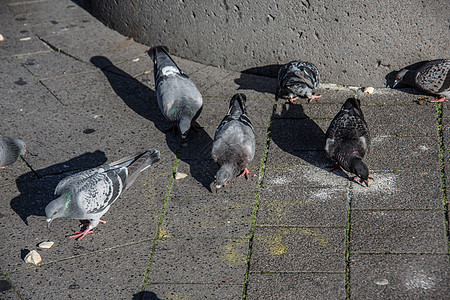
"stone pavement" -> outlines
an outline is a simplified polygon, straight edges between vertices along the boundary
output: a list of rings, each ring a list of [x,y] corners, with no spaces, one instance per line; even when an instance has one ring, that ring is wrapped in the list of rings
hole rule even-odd
[[[187,146],[182,146],[159,111],[155,98],[152,64],[146,52],[148,48],[109,29],[70,0],[0,1],[0,33],[5,39],[0,45],[1,135],[22,137],[29,150],[23,159],[0,171],[0,299],[7,299],[289,299],[442,299],[450,294],[447,194],[450,128],[449,103],[419,105],[413,102],[421,96],[410,90],[376,89],[374,95],[359,94],[372,136],[372,147],[367,159],[373,180],[368,188],[349,180],[344,173],[329,173],[326,167],[331,163],[324,153],[324,132],[344,101],[355,94],[356,88],[323,84],[319,92],[323,97],[312,103],[301,100],[292,105],[274,101],[275,79],[233,72],[174,57],[179,66],[189,74],[204,96],[204,108],[198,122],[204,128],[190,134]],[[111,208],[93,234],[80,241],[66,238],[78,227],[78,220],[59,219],[53,222],[50,231],[46,229],[44,208],[54,197],[53,192],[59,180],[74,172],[116,160],[135,152],[154,147],[161,151],[161,162],[140,175],[137,181]],[[250,179],[236,178],[231,185],[216,193],[213,182],[217,167],[209,156],[215,129],[227,110],[229,100],[238,91],[248,96],[248,113],[255,126],[257,150],[249,170],[258,175]],[[23,263],[24,254],[37,248],[44,261],[38,267]],[[52,249],[40,250],[36,245],[43,241],[55,241]],[[188,174],[185,179],[174,179],[176,171]]]

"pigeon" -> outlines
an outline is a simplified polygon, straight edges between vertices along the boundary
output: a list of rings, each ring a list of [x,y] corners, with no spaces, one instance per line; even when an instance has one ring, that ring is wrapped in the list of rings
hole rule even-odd
[[[342,168],[347,171],[357,175],[352,179],[361,178],[361,184],[364,183],[368,186],[368,179],[373,179],[369,177],[369,171],[367,166],[362,160],[369,150],[370,142],[369,130],[360,107],[360,100],[353,98],[348,98],[341,109],[331,122],[325,136],[326,140],[325,150],[328,155],[338,163],[329,172]]]
[[[193,82],[175,63],[170,56],[167,47],[163,46],[157,46],[150,49],[148,53],[154,63],[154,76],[157,101],[163,115],[171,122],[175,122],[180,132],[183,139],[185,139],[189,130],[202,111],[203,105],[202,95]]]
[[[19,155],[24,155],[26,151],[25,148],[25,143],[20,139],[8,137],[0,136],[0,168],[3,168],[14,163],[18,159]]]
[[[93,233],[92,229],[96,227],[100,222],[106,222],[100,219],[110,208],[120,195],[130,187],[141,172],[160,160],[160,152],[153,148],[142,153],[124,158],[110,164],[80,172],[62,179],[57,186],[55,190],[55,195],[60,196],[51,202],[46,206],[45,211],[47,218],[47,227],[49,228],[52,221],[57,218],[67,218],[83,220],[88,220],[84,224],[84,230],[78,231],[69,238],[78,238],[80,240],[89,233]]]
[[[417,88],[430,94],[441,96],[440,98],[430,100],[430,102],[440,102],[447,101],[446,97],[450,97],[450,59],[439,59],[426,62],[417,68],[413,69],[404,68],[397,73],[396,76],[393,87],[395,88],[398,84],[402,83]]]
[[[228,113],[221,122],[215,133],[212,150],[212,157],[220,167],[216,175],[216,190],[228,184],[237,175],[244,176],[247,180],[249,175],[254,176],[247,168],[250,161],[253,159],[255,151],[255,138],[253,125],[246,113],[246,96],[241,93],[234,95],[230,101]]]
[[[313,91],[318,88],[320,79],[319,71],[316,66],[309,62],[293,61],[281,67],[278,73],[278,78],[279,84],[276,91],[276,99],[281,98],[288,98],[289,102],[292,103],[300,97],[307,97],[309,102],[322,96],[313,94]]]

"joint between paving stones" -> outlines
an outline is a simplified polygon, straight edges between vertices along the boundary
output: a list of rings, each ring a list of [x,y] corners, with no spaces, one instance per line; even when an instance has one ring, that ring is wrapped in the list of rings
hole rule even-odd
[[[170,192],[174,181],[174,176],[177,170],[178,164],[180,161],[181,148],[176,153],[176,158],[173,169],[172,168],[172,173],[166,193],[161,213],[156,234],[153,240],[153,243],[149,260],[142,285],[140,299],[142,299],[145,288],[149,283],[148,280],[151,266],[156,249],[157,242],[160,238],[160,234],[166,208],[168,200],[170,196]]]
[[[450,241],[449,217],[448,205],[447,194],[446,182],[445,163],[445,155],[444,157],[445,149],[445,144],[443,130],[443,107],[442,103],[438,103],[437,108],[438,135],[439,141],[439,156],[441,167],[442,195],[444,214],[444,220],[447,238],[447,254],[450,255]]]
[[[350,245],[350,241],[351,219],[351,197],[352,195],[350,182],[347,188],[347,214],[346,235],[345,260],[345,264],[346,268],[345,273],[345,281],[346,299],[350,299]]]
[[[249,245],[247,259],[247,266],[245,275],[244,279],[244,283],[243,294],[242,299],[245,300],[247,295],[248,282],[248,278],[250,271],[250,262],[252,253],[252,249],[254,237],[254,233],[256,225],[256,219],[259,206],[261,189],[263,185],[263,179],[267,157],[269,149],[270,141],[271,129],[275,114],[277,105],[275,102],[273,105],[271,116],[267,127],[266,138],[266,142],[263,156],[261,159],[261,163],[258,181],[258,189],[255,195],[255,200],[253,210],[252,219],[249,238]]]

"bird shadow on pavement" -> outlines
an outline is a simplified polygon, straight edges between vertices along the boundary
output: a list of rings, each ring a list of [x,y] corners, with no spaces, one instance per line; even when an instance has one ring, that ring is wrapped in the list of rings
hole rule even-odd
[[[266,65],[268,66],[255,67],[247,69],[241,72],[240,77],[234,80],[239,86],[238,90],[252,90],[263,93],[275,94],[278,82],[277,78],[279,69],[280,69],[281,65]]]
[[[153,292],[145,291],[140,291],[142,292],[135,293],[133,296],[132,300],[161,300],[161,298],[157,298],[159,297]]]
[[[125,104],[139,115],[151,121],[158,130],[165,134],[167,144],[170,150],[184,161],[190,165],[190,173],[195,179],[211,192],[210,186],[214,178],[210,176],[206,177],[204,172],[200,172],[199,160],[190,158],[201,158],[201,153],[210,153],[212,145],[212,139],[204,129],[200,127],[190,130],[187,136],[186,141],[182,146],[181,136],[177,131],[172,129],[172,124],[164,116],[161,112],[157,102],[155,91],[123,70],[114,65],[109,59],[103,56],[95,56],[90,59],[91,63],[100,69],[106,77],[115,93],[123,100]]]
[[[282,104],[282,108],[280,113],[273,116],[271,131],[271,139],[281,150],[295,156],[316,167],[328,171],[330,170],[329,166],[334,166],[335,162],[328,157],[324,149],[325,145],[325,133],[316,123],[305,114],[302,104]],[[338,170],[333,172],[334,174],[348,179],[349,177],[342,171]]]
[[[88,152],[64,162],[59,163],[36,171],[31,171],[20,176],[16,180],[16,184],[19,191],[20,195],[12,199],[10,203],[11,208],[18,214],[25,224],[28,224],[27,218],[32,215],[39,216],[45,216],[45,208],[50,201],[55,200],[54,191],[59,181],[65,177],[80,171],[95,167],[103,164],[108,160],[104,152],[98,150],[94,152]]]

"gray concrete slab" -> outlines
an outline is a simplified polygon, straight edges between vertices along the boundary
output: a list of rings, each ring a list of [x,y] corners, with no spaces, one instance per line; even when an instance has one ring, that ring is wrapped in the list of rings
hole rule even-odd
[[[250,269],[251,272],[345,272],[345,228],[319,228],[297,227],[257,227],[255,228]]]
[[[450,293],[449,272],[450,266],[446,255],[403,255],[351,255],[351,259],[350,294],[352,299],[370,299],[381,298],[404,299],[432,299],[444,297]]]
[[[243,285],[219,284],[172,284],[151,284],[146,286],[141,298],[137,298],[136,294],[136,299],[148,300],[159,299],[198,299],[202,298],[221,299],[238,299],[242,297],[243,289]]]
[[[350,247],[350,251],[354,252],[373,253],[383,253],[387,252],[398,253],[439,253],[443,254],[447,252],[447,247],[445,227],[443,221],[443,210],[418,211],[410,210],[352,210],[350,218],[351,222]]]
[[[302,188],[286,186],[281,187],[275,186],[268,186],[261,190],[258,213],[257,226],[267,226],[271,225],[280,226],[338,226],[345,227],[347,223],[346,213],[348,207],[347,190],[344,188]]]
[[[109,299],[132,299],[133,295],[141,290],[142,282],[142,275],[146,272],[152,243],[146,242],[138,244],[109,249],[99,252],[94,255],[85,255],[36,267],[30,267],[20,272],[10,274],[9,278],[23,299],[41,299],[46,296],[56,299],[84,298],[95,297],[101,295]],[[52,252],[53,247],[45,252],[41,251],[43,256]],[[98,265],[95,271],[91,270],[93,265]]]
[[[158,283],[172,283],[187,284],[192,283],[227,284],[242,284],[246,269],[246,261],[248,249],[248,239],[244,238],[172,238],[168,236],[157,242],[155,253],[150,268],[150,274],[147,282],[151,284]]]
[[[352,184],[352,208],[357,209],[442,209],[442,194],[441,173],[436,171],[426,172],[392,171],[394,172],[371,172],[370,189],[357,184]]]
[[[247,293],[246,299],[284,299],[288,300],[301,299],[343,299],[346,297],[345,284],[345,274],[314,273],[252,273],[249,274]]]
[[[172,238],[205,237],[211,238],[216,237],[248,237],[251,225],[254,202],[254,196],[238,196],[216,195],[218,196],[196,197],[182,196],[170,197],[166,206],[165,213],[165,217],[162,225]]]

